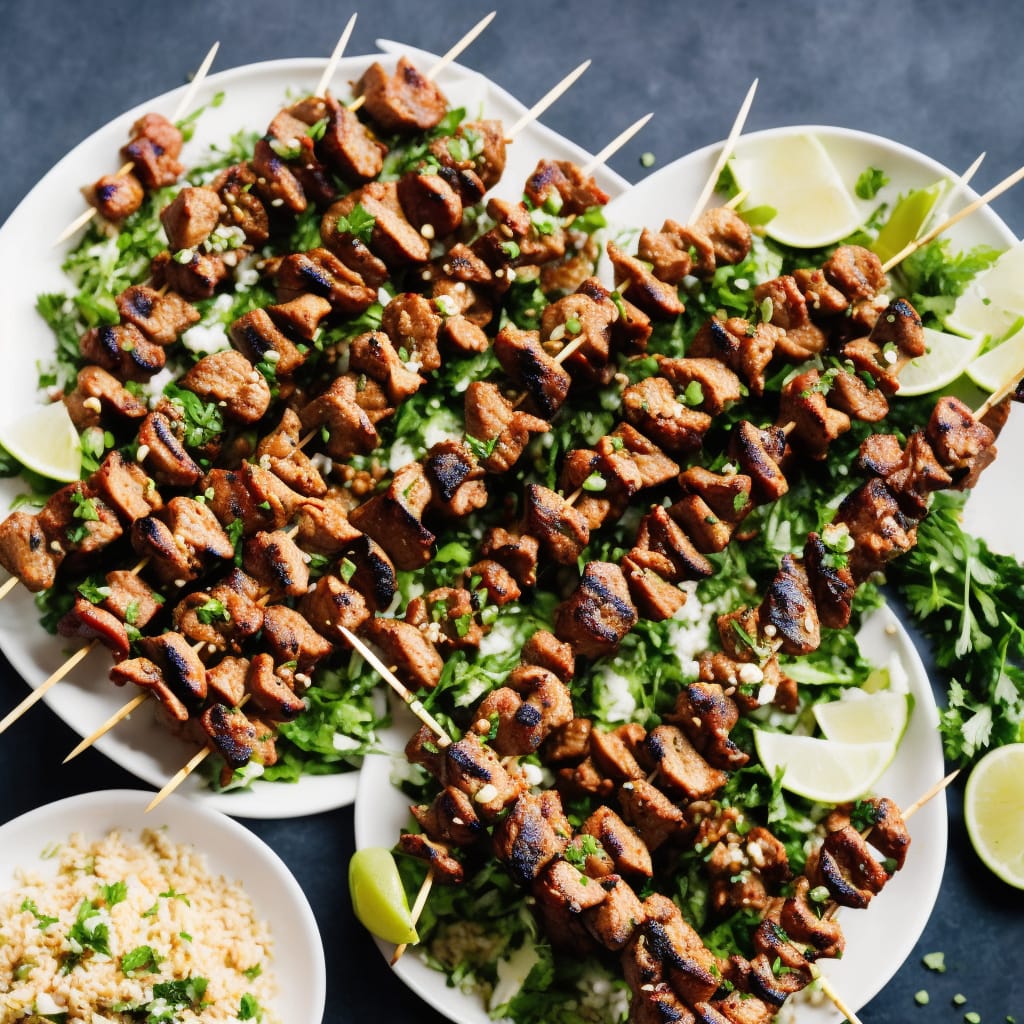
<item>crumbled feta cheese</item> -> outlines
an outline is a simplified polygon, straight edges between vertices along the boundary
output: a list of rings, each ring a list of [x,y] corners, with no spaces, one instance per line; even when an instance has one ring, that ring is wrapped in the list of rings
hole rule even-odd
[[[181,342],[184,347],[191,352],[208,354],[223,351],[231,347],[224,323],[216,322],[211,324],[199,323],[185,331],[181,336]]]
[[[599,700],[609,721],[632,721],[638,704],[630,689],[630,680],[616,672],[611,668],[605,665],[595,681],[595,686],[600,695]]]

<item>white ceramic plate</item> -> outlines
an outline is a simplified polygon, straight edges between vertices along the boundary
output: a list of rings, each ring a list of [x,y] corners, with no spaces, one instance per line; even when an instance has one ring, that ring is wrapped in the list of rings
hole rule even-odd
[[[823,969],[854,1010],[874,997],[897,971],[923,931],[940,887],[946,844],[946,801],[936,798],[911,820],[913,843],[910,869],[900,873],[865,913],[844,912],[843,923],[849,942],[843,960],[825,964]],[[919,658],[902,626],[890,637],[881,626],[895,618],[888,611],[865,630],[865,651],[871,659],[882,662],[896,649],[907,666],[917,706],[900,752],[876,789],[906,806],[933,785],[944,773],[934,697]],[[892,201],[911,188],[925,186],[956,174],[932,159],[898,143],[865,133],[825,126],[796,126],[769,130],[769,134],[813,132],[821,138],[851,190],[859,174],[869,166],[881,167],[891,180],[873,201],[862,203],[865,218],[879,201]],[[659,227],[666,216],[685,220],[721,149],[717,144],[679,158],[611,202],[606,210],[611,230],[633,231],[643,226]],[[1005,511],[1019,492],[1011,460],[1004,456],[987,469],[967,508],[966,526],[986,539],[995,549],[1024,558],[1024,540]],[[356,808],[357,846],[394,845],[399,829],[408,823],[407,800],[389,784],[390,758],[376,756],[364,766]],[[404,957],[395,971],[431,1005],[461,1024],[481,1024],[488,1019],[482,1004],[447,987],[443,976],[427,967],[418,957]],[[1014,243],[1015,235],[987,208],[960,222],[948,235],[961,248],[983,243],[1003,248]],[[1005,453],[1024,445],[1024,413],[1016,406],[999,442]],[[842,1019],[831,1006],[800,1005],[798,1019],[809,1024],[824,1024]],[[950,213],[976,196],[971,189],[959,189],[950,197]],[[404,728],[391,733],[392,750],[400,752],[412,729]],[[737,153],[766,133],[755,133],[740,140]]]
[[[60,269],[66,248],[53,248],[52,241],[83,209],[80,187],[119,166],[118,151],[128,137],[130,125],[146,110],[173,111],[182,89],[138,105],[89,137],[57,164],[21,203],[0,231],[0,345],[5,367],[0,379],[0,417],[16,419],[36,402],[37,360],[46,361],[54,347],[52,335],[33,307],[39,292],[68,290],[69,286]],[[212,74],[199,91],[195,105],[207,103],[218,90],[226,93],[221,107],[205,111],[183,158],[187,165],[199,161],[212,143],[223,143],[239,128],[262,130],[285,101],[288,89],[308,92],[315,88],[326,63],[323,59],[271,61]],[[295,785],[256,782],[250,791],[214,795],[196,775],[188,779],[179,790],[230,814],[254,819],[307,815],[351,803],[355,794],[356,772],[304,778]],[[192,750],[171,737],[146,706],[96,743],[97,748],[132,774],[159,788],[188,760]],[[5,599],[0,624],[0,646],[20,675],[35,688],[68,657],[68,642],[45,633],[38,625],[34,603],[23,587]],[[112,687],[107,678],[109,661],[103,651],[94,652],[45,698],[55,712],[84,737],[95,729],[134,694]],[[536,122],[524,129],[509,149],[507,170],[493,193],[515,200],[540,157],[587,161],[589,154]],[[483,113],[512,125],[527,108],[468,68],[452,65],[438,79],[453,106],[465,106],[471,118]],[[342,59],[333,80],[332,89],[341,97],[376,57],[362,56]],[[596,176],[608,193],[619,195],[629,184],[603,167]],[[16,479],[0,480],[0,508],[4,513],[23,485]],[[4,711],[22,698],[20,690],[7,688],[1,698]],[[434,56],[402,47],[429,68]],[[384,56],[381,62],[393,67],[396,58]]]
[[[947,833],[945,800],[935,799],[908,822],[913,841],[906,869],[898,873],[864,913],[844,910],[841,918],[848,945],[841,961],[822,961],[822,970],[855,1011],[871,999],[896,972],[924,930],[939,890],[945,856]],[[859,639],[867,660],[885,667],[895,656],[902,663],[916,704],[897,755],[875,788],[905,807],[943,776],[943,759],[937,731],[938,717],[927,676],[916,649],[892,612],[884,607],[865,621]],[[403,706],[381,742],[386,753],[367,758],[361,773],[355,809],[356,847],[393,847],[401,830],[410,826],[409,799],[389,781],[396,760],[404,760],[403,747],[418,725]],[[447,986],[445,975],[427,966],[413,948],[395,966],[395,973],[429,1004],[458,1024],[486,1024],[490,1019],[481,1000]],[[800,1004],[797,1018],[801,1024],[832,1024],[841,1019],[829,1003],[824,1008]],[[394,947],[377,941],[384,956],[390,960]]]
[[[252,832],[222,814],[173,795],[154,812],[144,813],[152,794],[144,791],[112,790],[68,798],[33,810],[0,827],[0,891],[16,886],[15,872],[19,867],[41,872],[56,868],[56,860],[41,860],[40,853],[52,844],[65,841],[72,833],[81,832],[88,841],[98,840],[116,826],[130,842],[144,829],[165,829],[172,842],[191,845],[204,856],[210,874],[241,884],[250,899],[258,918],[268,923],[273,939],[272,967],[278,982],[278,995],[271,1005],[280,1019],[307,1022],[322,1021],[326,996],[326,974],[323,948],[314,915],[299,885],[281,859]]]
[[[765,136],[813,133],[820,138],[851,192],[859,175],[870,165],[882,169],[891,179],[872,201],[855,200],[866,218],[883,200],[892,203],[903,193],[947,178],[954,181],[959,173],[904,145],[867,133],[827,126],[794,126],[743,135],[737,144],[736,155],[741,156]],[[717,143],[669,164],[611,202],[605,210],[612,229],[659,228],[666,217],[685,221],[695,199],[711,172],[721,149]],[[1014,516],[1005,513],[1019,504],[1020,486],[1014,456],[1003,456],[985,471],[967,506],[964,522],[970,531],[985,538],[995,550],[1024,559],[1024,539]],[[1017,238],[993,211],[986,207],[963,219],[946,234],[956,250],[982,244],[1003,248],[1013,245]],[[1020,452],[1024,446],[1024,409],[1016,402],[998,443],[1003,453]],[[949,198],[948,213],[952,213],[977,196],[974,190],[958,188]]]

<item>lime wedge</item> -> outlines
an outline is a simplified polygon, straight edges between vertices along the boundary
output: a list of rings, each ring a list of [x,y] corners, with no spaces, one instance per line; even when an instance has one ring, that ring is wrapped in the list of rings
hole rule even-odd
[[[946,182],[942,181],[927,187],[913,191],[898,201],[889,218],[880,230],[876,239],[871,247],[883,264],[899,253],[920,234],[946,187]]]
[[[967,337],[941,332],[928,328],[924,328],[926,351],[924,355],[912,360],[899,372],[899,393],[900,397],[911,397],[931,393],[947,386],[961,376],[976,357],[982,345],[983,339],[981,335]]]
[[[816,136],[804,134],[754,140],[743,145],[743,156],[732,159],[730,166],[737,185],[748,193],[745,205],[751,207],[769,206],[777,213],[765,226],[766,234],[782,243],[798,248],[816,248],[836,242],[850,234],[860,226],[863,218],[825,148]]]
[[[908,723],[912,699],[909,694],[887,691],[870,694],[863,690],[847,691],[849,695],[840,700],[814,705],[813,713],[825,738],[830,741],[861,744],[878,743],[899,743]]]
[[[388,942],[396,944],[415,943],[418,937],[395,860],[390,850],[382,847],[368,847],[356,851],[349,862],[349,885],[353,908],[357,918],[369,931]]]
[[[966,368],[967,375],[980,387],[990,392],[995,392],[1015,375],[1019,377],[1024,371],[1024,330],[1020,330],[994,348],[973,360]]]
[[[982,862],[1002,880],[1019,889],[1024,889],[1024,787],[1020,784],[1024,773],[1024,744],[1018,743],[997,748],[986,754],[973,769],[966,786],[964,798],[965,821],[972,844]]]
[[[828,804],[836,804],[856,799],[869,791],[891,761],[896,751],[896,742],[849,743],[754,729],[755,747],[762,765],[773,776],[780,767],[785,769],[782,781],[783,788],[811,800]]]
[[[952,311],[945,319],[947,329],[967,335],[984,334],[995,340],[1001,340],[1011,331],[1024,311],[1024,244],[1019,244],[1002,254],[994,264],[975,278],[959,297]]]
[[[63,402],[58,401],[36,408],[0,429],[0,444],[27,468],[49,479],[64,482],[79,480],[81,471],[81,453],[79,435]]]

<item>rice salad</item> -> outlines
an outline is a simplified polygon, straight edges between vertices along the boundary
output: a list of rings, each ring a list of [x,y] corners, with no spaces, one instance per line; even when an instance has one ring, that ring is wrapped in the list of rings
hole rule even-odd
[[[275,1024],[279,1019],[268,1009],[277,989],[270,969],[271,939],[267,925],[257,919],[251,901],[239,885],[210,874],[202,857],[191,846],[174,844],[161,830],[143,830],[134,842],[117,830],[92,843],[76,832],[67,842],[43,851],[43,861],[56,861],[18,870],[16,888],[0,894],[0,1022],[56,1020],[68,1024],[179,1024],[251,1021]]]

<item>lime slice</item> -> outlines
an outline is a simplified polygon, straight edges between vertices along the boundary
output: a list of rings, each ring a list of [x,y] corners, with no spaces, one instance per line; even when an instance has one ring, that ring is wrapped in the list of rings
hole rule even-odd
[[[356,851],[349,862],[349,886],[354,912],[361,923],[375,935],[396,945],[418,942],[418,937],[395,860],[390,850],[382,847],[368,847]]]
[[[47,478],[63,482],[79,480],[81,471],[81,453],[79,436],[63,402],[58,401],[47,405],[39,406],[0,429],[0,444],[27,468]]]
[[[995,392],[1015,375],[1020,377],[1024,369],[1024,330],[1018,330],[1015,334],[994,348],[972,361],[966,369],[967,376],[980,387],[990,392]]]
[[[982,345],[983,336],[964,337],[924,328],[926,351],[924,355],[912,360],[899,372],[899,393],[900,397],[911,397],[931,393],[947,386],[961,376],[976,357]]]
[[[909,694],[886,691],[869,694],[864,690],[848,691],[850,695],[840,700],[814,705],[813,713],[826,740],[856,744],[881,743],[898,744],[907,726],[912,699]]]
[[[783,788],[811,800],[828,804],[838,804],[856,799],[869,791],[891,761],[896,751],[896,742],[849,743],[754,729],[755,747],[762,765],[772,776],[781,767],[785,768],[782,784]]]
[[[945,325],[949,330],[965,334],[984,334],[996,340],[1002,339],[1011,331],[1024,311],[1024,285],[1021,280],[1024,273],[1024,243],[1005,251],[991,267],[977,276],[959,297],[952,311],[945,319]]]
[[[733,158],[730,166],[737,185],[748,193],[745,204],[750,207],[769,206],[777,213],[765,226],[766,233],[781,243],[798,248],[816,248],[836,242],[850,234],[860,226],[863,218],[827,152],[817,137],[806,133],[758,140],[744,145],[742,158]]]
[[[946,187],[946,181],[940,181],[926,188],[915,190],[898,201],[889,218],[880,230],[876,239],[871,247],[883,264],[899,253],[920,234]]]
[[[965,821],[973,847],[984,864],[1002,880],[1019,889],[1024,889],[1024,788],[1020,781],[1024,774],[1024,744],[1018,743],[997,748],[986,754],[973,769],[966,786],[964,800]]]

